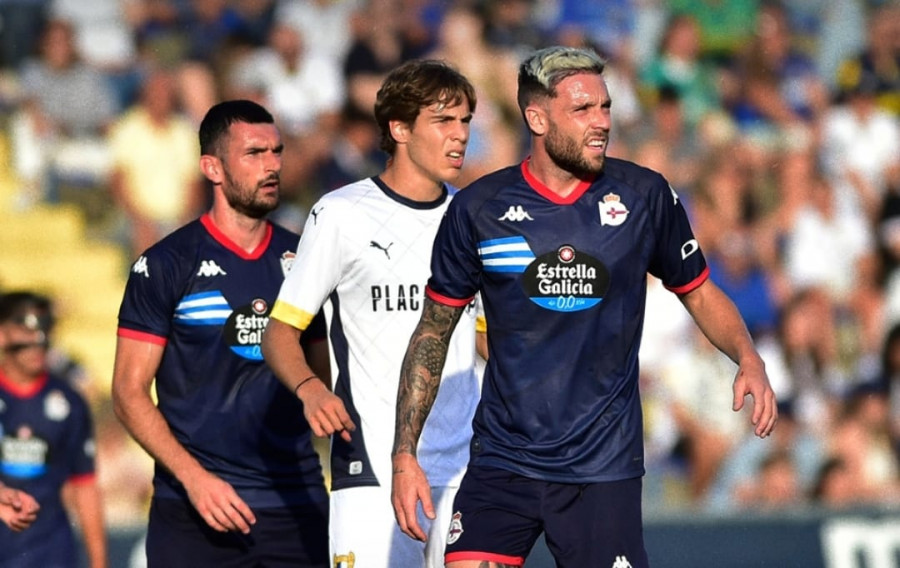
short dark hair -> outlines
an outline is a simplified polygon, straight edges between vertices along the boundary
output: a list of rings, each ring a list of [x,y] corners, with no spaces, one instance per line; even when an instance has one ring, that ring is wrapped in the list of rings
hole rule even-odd
[[[264,107],[250,100],[228,100],[212,106],[207,112],[200,125],[199,132],[199,138],[201,154],[206,155],[217,155],[220,149],[220,143],[227,134],[230,126],[238,121],[250,124],[274,124],[274,118]]]
[[[465,76],[445,62],[432,59],[415,59],[402,64],[390,72],[379,89],[374,107],[374,114],[381,133],[380,148],[392,156],[396,149],[396,142],[391,135],[389,121],[396,120],[409,124],[414,122],[422,109],[436,103],[452,107],[467,100],[471,112],[475,111],[477,100],[474,87]]]
[[[523,116],[528,105],[538,98],[554,98],[556,94],[556,86],[565,78],[578,73],[586,73],[602,74],[606,61],[592,49],[557,46],[552,46],[536,51],[524,61],[519,68],[517,102]]]
[[[44,324],[49,328],[53,325],[52,303],[48,297],[29,291],[24,290],[10,292],[0,295],[0,324],[11,322],[22,323],[23,318],[29,313],[37,312],[38,316],[44,320]]]

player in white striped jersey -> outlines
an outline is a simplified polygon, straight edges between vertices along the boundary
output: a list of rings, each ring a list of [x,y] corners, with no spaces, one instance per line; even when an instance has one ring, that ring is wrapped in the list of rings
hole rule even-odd
[[[471,85],[461,74],[440,61],[418,60],[401,65],[390,74],[379,91],[374,114],[382,133],[381,146],[391,157],[383,173],[330,192],[313,206],[299,245],[293,269],[282,286],[263,339],[263,354],[277,375],[304,403],[304,415],[317,435],[332,435],[330,549],[335,568],[441,567],[452,502],[468,458],[472,416],[481,390],[474,367],[476,311],[474,303],[464,311],[445,363],[443,388],[423,432],[418,456],[431,482],[431,494],[419,516],[430,534],[426,544],[406,537],[398,530],[391,505],[391,452],[399,374],[406,345],[419,319],[435,233],[455,189],[446,185],[459,176],[477,98]],[[299,338],[322,305],[328,321],[334,393],[313,375],[297,345]]]

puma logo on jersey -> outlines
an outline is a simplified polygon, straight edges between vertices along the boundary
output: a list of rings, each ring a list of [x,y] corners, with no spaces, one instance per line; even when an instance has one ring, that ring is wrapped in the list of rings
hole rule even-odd
[[[318,214],[325,208],[323,207],[318,207],[320,208],[311,210],[311,214],[313,217],[314,224],[317,224],[317,220]]]
[[[510,206],[509,209],[497,220],[504,221],[514,221],[519,222],[527,220],[531,221],[533,219],[527,211],[520,205],[516,206]]]
[[[147,278],[149,278],[148,262],[146,256],[140,256],[135,262],[132,267],[132,272],[136,274],[140,274]]]
[[[209,277],[228,274],[214,261],[212,260],[203,260],[196,276]]]
[[[390,259],[389,248],[394,244],[393,242],[389,243],[386,247],[373,240],[370,243],[370,247],[376,248],[384,252],[387,258]]]

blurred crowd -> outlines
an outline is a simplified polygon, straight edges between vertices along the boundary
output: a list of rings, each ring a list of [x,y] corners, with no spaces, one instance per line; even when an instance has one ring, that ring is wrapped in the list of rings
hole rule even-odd
[[[18,189],[13,206],[24,211],[35,204],[101,195],[103,232],[132,256],[206,207],[209,192],[198,172],[197,124],[208,107],[225,98],[252,98],[273,112],[285,137],[284,202],[275,220],[300,232],[309,206],[324,192],[380,171],[384,162],[370,109],[385,72],[414,56],[447,59],[474,83],[479,96],[461,184],[525,157],[527,141],[515,100],[517,64],[528,50],[552,44],[592,46],[606,58],[614,124],[609,155],[630,159],[664,174],[686,207],[715,280],[737,304],[761,350],[780,402],[780,420],[773,438],[754,440],[746,414],[732,412],[731,380],[737,367],[705,342],[676,298],[651,278],[641,359],[647,447],[646,511],[688,508],[721,512],[807,507],[900,507],[900,4],[895,0],[458,0],[0,0],[0,126],[9,143]],[[104,389],[92,389],[100,444],[99,469],[113,524],[141,521],[149,487],[147,463],[114,421]]]

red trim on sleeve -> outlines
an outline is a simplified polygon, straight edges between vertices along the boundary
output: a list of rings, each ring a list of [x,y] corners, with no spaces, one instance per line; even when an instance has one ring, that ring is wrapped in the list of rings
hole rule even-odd
[[[588,189],[594,180],[582,180],[569,195],[562,197],[548,187],[534,176],[530,171],[528,167],[531,158],[529,155],[521,164],[521,171],[526,181],[537,193],[553,203],[564,205],[568,205],[577,201]]]
[[[524,566],[524,557],[511,556],[477,551],[462,551],[460,552],[447,553],[445,556],[445,563],[457,561],[471,561],[494,562],[498,564],[517,566]]]
[[[271,223],[267,223],[265,236],[258,246],[252,251],[248,253],[224,234],[213,222],[209,213],[205,213],[200,217],[200,221],[210,234],[223,246],[241,258],[247,260],[255,260],[261,257],[268,247],[272,237],[273,231]]]
[[[119,327],[117,331],[117,336],[155,344],[165,346],[167,342],[167,338],[160,336],[145,332]]]
[[[431,289],[430,287],[426,286],[425,292],[428,297],[438,303],[452,307],[463,307],[469,304],[469,303],[474,297],[474,296],[464,299],[458,299],[445,296],[438,293]]]
[[[709,267],[706,267],[701,273],[701,274],[689,283],[682,286],[676,287],[665,286],[665,288],[676,294],[683,295],[697,288],[698,287],[709,278],[710,272]]]
[[[90,473],[78,474],[74,475],[68,478],[65,482],[75,485],[82,485],[90,483],[95,482],[96,478],[95,472],[88,472]]]

